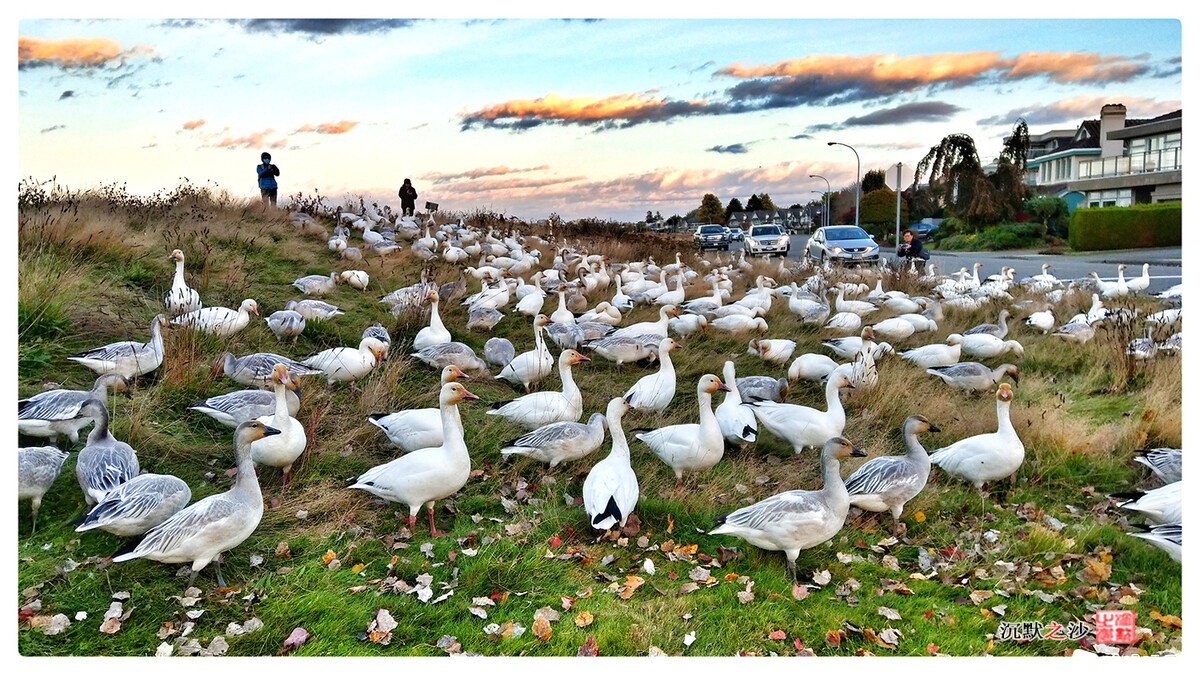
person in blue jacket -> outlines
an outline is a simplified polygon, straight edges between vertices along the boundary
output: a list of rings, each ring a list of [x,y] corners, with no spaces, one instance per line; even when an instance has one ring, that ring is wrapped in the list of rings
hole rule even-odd
[[[271,206],[276,206],[278,187],[275,177],[281,174],[277,166],[271,163],[271,155],[267,152],[261,153],[261,163],[256,167],[258,176],[258,182],[263,203],[265,205],[269,202]]]

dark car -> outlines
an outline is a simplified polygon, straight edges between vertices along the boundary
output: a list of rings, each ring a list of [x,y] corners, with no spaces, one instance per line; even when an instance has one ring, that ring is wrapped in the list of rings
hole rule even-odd
[[[716,249],[728,250],[729,246],[729,239],[723,226],[719,225],[701,225],[694,233],[694,241],[699,249],[702,251],[709,248]]]
[[[856,226],[830,226],[817,229],[809,239],[805,249],[805,256],[819,263],[829,262],[850,265],[867,264],[878,265],[881,261],[879,246],[867,232]]]
[[[915,232],[918,239],[923,242],[931,242],[933,239],[933,232],[938,229],[938,226],[930,223],[917,223],[910,226],[909,228]]]

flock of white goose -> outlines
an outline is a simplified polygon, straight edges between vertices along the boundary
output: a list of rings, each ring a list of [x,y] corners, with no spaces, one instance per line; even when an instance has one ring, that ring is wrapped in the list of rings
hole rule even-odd
[[[781,370],[781,377],[737,377],[733,360],[695,382],[697,422],[629,431],[675,473],[677,490],[722,460],[727,447],[753,444],[762,429],[791,445],[796,453],[819,447],[823,488],[787,491],[720,517],[712,533],[733,535],[763,549],[783,551],[793,577],[799,551],[829,540],[844,526],[850,506],[891,515],[898,533],[905,504],[923,490],[933,466],[983,492],[984,484],[1015,474],[1025,460],[1025,448],[1008,415],[1018,365],[961,359],[1021,361],[1025,347],[1010,334],[1009,318],[1024,313],[1030,333],[1082,344],[1108,323],[1136,321],[1136,311],[1104,307],[1104,300],[1146,291],[1149,273],[1127,280],[1121,264],[1115,284],[1096,277],[1090,310],[1058,324],[1059,309],[1086,286],[1043,274],[1016,281],[1011,267],[981,280],[980,263],[949,276],[900,270],[929,292],[921,297],[884,289],[881,275],[872,287],[830,267],[788,267],[782,259],[775,274],[760,274],[740,256],[699,258],[698,267],[640,259],[620,263],[532,236],[504,236],[455,223],[393,219],[366,206],[362,213],[339,213],[328,247],[345,260],[361,260],[364,250],[383,257],[407,250],[422,260],[440,259],[462,267],[458,280],[438,286],[427,277],[381,297],[394,316],[418,317],[428,310],[428,324],[412,335],[412,357],[441,371],[438,407],[372,415],[368,420],[403,454],[352,479],[350,487],[408,507],[411,528],[422,505],[427,506],[430,534],[435,537],[434,502],[456,494],[467,482],[472,465],[457,404],[477,398],[460,380],[489,375],[525,393],[486,411],[526,430],[499,448],[502,455],[525,455],[553,467],[587,457],[611,437],[611,452],[588,472],[582,495],[590,526],[601,531],[624,525],[638,503],[639,486],[622,420],[629,409],[658,414],[671,408],[679,384],[671,354],[696,333],[713,330],[748,336],[748,353]],[[209,398],[190,408],[233,428],[238,471],[233,489],[192,503],[188,485],[172,475],[140,474],[135,450],[110,434],[107,394],[129,392],[132,380],[157,369],[163,361],[162,330],[172,327],[226,337],[244,328],[260,309],[252,298],[233,308],[205,307],[184,278],[184,255],[175,250],[175,277],[146,343],[120,341],[69,358],[99,374],[92,391],[52,390],[18,402],[20,434],[77,441],[81,428],[93,423],[75,467],[88,511],[78,530],[102,529],[132,540],[116,562],[142,557],[168,563],[191,562],[193,577],[213,560],[221,586],[220,554],[240,544],[256,529],[264,509],[254,465],[282,468],[284,491],[292,466],[309,444],[304,427],[295,417],[301,402],[299,378],[321,374],[331,386],[367,377],[386,356],[393,338],[379,322],[366,328],[359,346],[328,349],[298,362],[278,354],[222,355],[212,369],[249,388]],[[843,481],[839,460],[865,455],[841,435],[847,422],[841,391],[880,386],[876,361],[893,354],[960,390],[995,390],[997,431],[960,439],[928,454],[917,436],[941,429],[919,414],[903,422],[904,455],[874,457]],[[1156,526],[1138,534],[1180,559],[1180,450],[1155,449],[1140,459],[1168,484],[1154,491],[1124,495],[1126,508],[1143,514]],[[365,291],[370,279],[361,269],[298,278],[293,285],[305,295],[265,319],[279,341],[299,336],[307,324],[344,314],[321,298],[343,283]],[[612,362],[618,374],[630,363],[648,361],[660,364],[583,422],[583,398],[571,369],[596,358]],[[488,331],[507,315],[532,324],[531,348],[520,353],[507,338],[489,338],[481,358],[443,321],[440,305],[459,301],[468,308],[467,329]],[[32,499],[34,526],[40,501],[56,477],[68,453],[46,446],[20,449],[20,499]],[[767,318],[778,306],[830,334],[821,344],[841,361],[822,353],[797,353],[797,340],[771,337]],[[1156,343],[1154,328],[1181,325],[1181,309],[1169,307],[1145,317],[1147,336],[1128,345],[1130,358],[1145,359],[1182,350],[1181,332]],[[983,324],[936,342],[897,351],[891,343],[917,343],[951,312],[971,312],[984,306],[1002,306],[996,324]],[[799,379],[825,383],[825,410],[784,402]],[[627,312],[640,305],[658,306],[658,319],[624,325]],[[556,369],[561,388],[536,390]],[[754,282],[734,301],[735,279]],[[349,246],[353,232],[361,232],[362,248]],[[557,252],[542,264],[542,248]],[[1013,301],[1018,289],[1030,300]],[[1181,296],[1178,286],[1163,297]],[[686,299],[693,287],[704,294]]]

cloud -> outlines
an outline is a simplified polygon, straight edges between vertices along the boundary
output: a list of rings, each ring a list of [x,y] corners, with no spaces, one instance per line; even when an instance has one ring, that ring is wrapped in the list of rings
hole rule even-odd
[[[458,173],[448,173],[432,172],[421,175],[420,178],[437,183],[444,183],[459,180],[475,180],[486,177],[532,172],[550,169],[549,165],[543,165],[525,168],[512,168],[503,165],[499,166],[478,168]]]
[[[718,145],[707,148],[707,151],[712,152],[730,154],[744,154],[748,152],[747,144],[741,143],[737,143],[729,145]]]
[[[44,134],[59,130],[66,128],[66,125],[57,124],[40,130],[40,133]]]
[[[64,90],[60,95],[59,100],[75,97],[75,93],[74,90]]]
[[[537,99],[517,99],[489,106],[473,112],[461,114],[463,131],[479,126],[521,131],[547,124],[595,126],[601,129],[622,128],[652,121],[667,121],[678,117],[723,112],[724,104],[713,104],[706,101],[686,101],[649,97],[642,94],[619,94],[601,98],[591,97],[565,97],[552,93]]]
[[[795,140],[803,140],[812,139],[815,137],[809,133],[800,133],[789,137],[790,139]]]
[[[143,46],[137,46],[123,50],[116,41],[104,37],[81,38],[47,39],[24,36],[18,36],[18,69],[47,66],[69,69],[80,69],[93,68],[114,63],[121,63],[131,56],[153,56],[153,49]]]
[[[202,126],[207,122],[203,119],[195,119],[197,120],[186,121],[183,125],[183,129],[188,130],[195,129]]]
[[[818,124],[807,127],[808,132],[838,130],[853,127],[907,124],[917,122],[944,121],[964,108],[952,104],[935,101],[909,103],[891,108],[879,110],[862,116],[851,117],[839,124]]]
[[[1132,117],[1153,117],[1182,108],[1181,100],[1158,101],[1151,98],[1117,95],[1082,95],[1063,99],[1044,105],[1039,102],[1012,109],[1006,113],[978,120],[979,125],[1005,126],[1012,125],[1018,117],[1023,117],[1028,125],[1069,123],[1076,124],[1085,119],[1097,119],[1102,105],[1109,103],[1123,103],[1127,108],[1127,116]]]
[[[250,33],[270,33],[274,34],[285,33],[300,34],[315,37],[339,35],[354,35],[381,34],[410,27],[416,23],[416,19],[331,19],[309,18],[295,19],[273,18],[261,19],[237,19],[228,21]]]
[[[1149,70],[1144,57],[1137,59],[1140,63],[1121,56],[1102,56],[1092,53],[1068,52],[1026,52],[1003,62],[1008,68],[1003,74],[1004,79],[1019,79],[1046,74],[1053,82],[1066,83],[1124,82]]]
[[[272,129],[265,130],[239,136],[226,135],[216,140],[207,143],[201,147],[209,147],[229,149],[246,149],[277,148],[286,147],[287,143],[286,138],[271,139],[270,136],[276,132]]]
[[[294,133],[309,133],[332,134],[341,134],[349,131],[360,123],[353,121],[342,120],[337,122],[328,122],[315,125],[310,124],[306,124],[296,129]]]
[[[922,149],[927,147],[921,143],[909,142],[896,142],[894,143],[864,143],[856,144],[856,148],[888,150],[892,151]]]

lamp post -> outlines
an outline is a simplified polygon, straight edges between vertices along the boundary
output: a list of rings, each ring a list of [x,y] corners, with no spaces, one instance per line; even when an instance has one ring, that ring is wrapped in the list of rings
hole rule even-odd
[[[900,239],[901,189],[901,169],[902,163],[898,162],[896,166],[897,172],[897,188],[896,193],[897,197],[896,206],[896,226],[895,243],[899,247]]]
[[[822,226],[828,226],[829,210],[829,194],[831,190],[831,186],[830,183],[826,177],[820,175],[810,174],[809,178],[819,178],[825,181],[827,185],[827,189],[824,196],[825,200],[825,212]]]
[[[843,143],[830,141],[832,142],[827,142],[827,146],[840,145],[846,147],[852,150],[856,157],[856,197],[855,220],[855,226],[859,225],[860,188],[861,162],[857,151],[851,146]]]

